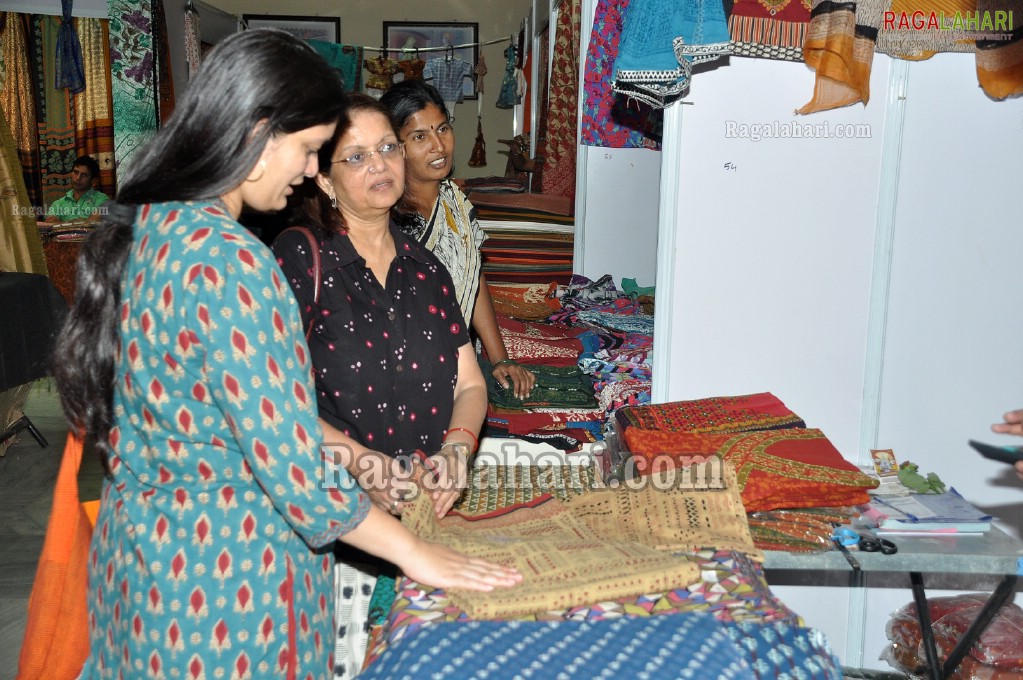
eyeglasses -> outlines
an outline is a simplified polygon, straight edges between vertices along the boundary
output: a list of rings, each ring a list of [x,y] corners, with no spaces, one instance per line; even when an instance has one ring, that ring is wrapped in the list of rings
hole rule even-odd
[[[345,158],[333,161],[332,164],[341,163],[345,163],[354,169],[364,167],[373,156],[379,154],[380,158],[386,161],[396,158],[401,147],[401,143],[394,142],[390,143],[385,143],[376,150],[357,152]]]

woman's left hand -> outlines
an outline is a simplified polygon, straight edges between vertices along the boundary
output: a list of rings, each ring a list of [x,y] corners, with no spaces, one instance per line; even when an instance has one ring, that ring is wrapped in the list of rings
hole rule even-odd
[[[536,381],[535,374],[517,363],[509,362],[500,364],[494,367],[492,372],[494,377],[503,388],[508,389],[511,385],[515,398],[524,399],[528,397]]]
[[[467,457],[455,450],[455,446],[444,446],[441,451],[429,457],[436,478],[436,482],[430,494],[438,518],[443,518],[451,508],[467,485],[468,475],[468,464]]]

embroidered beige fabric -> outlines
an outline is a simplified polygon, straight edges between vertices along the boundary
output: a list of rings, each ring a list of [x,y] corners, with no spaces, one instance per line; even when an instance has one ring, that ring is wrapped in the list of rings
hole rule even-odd
[[[590,490],[563,502],[554,497],[538,506],[517,508],[499,516],[480,519],[451,515],[437,522],[427,495],[422,496],[403,514],[403,522],[421,537],[442,543],[467,554],[517,568],[524,576],[522,585],[483,593],[450,590],[451,601],[475,619],[503,618],[685,587],[701,578],[695,561],[667,552],[708,547],[737,549],[762,559],[762,554],[754,548],[736,488],[734,471],[728,470],[724,489],[658,491],[654,490]]]
[[[723,485],[716,488],[659,490],[655,484],[647,484],[640,490],[597,490],[567,498],[566,503],[573,515],[581,518],[601,535],[613,540],[634,541],[661,550],[680,552],[694,552],[706,548],[733,550],[746,553],[753,560],[763,562],[764,554],[754,546],[738,488],[735,470],[731,464],[725,463],[721,466]],[[689,485],[694,487],[694,478],[689,478]]]

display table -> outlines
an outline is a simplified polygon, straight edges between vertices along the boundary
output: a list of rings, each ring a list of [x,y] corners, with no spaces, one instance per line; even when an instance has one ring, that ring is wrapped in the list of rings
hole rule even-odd
[[[53,341],[63,322],[67,308],[64,299],[45,275],[14,272],[0,272],[0,373],[0,392],[38,379],[49,374]],[[4,428],[0,436],[0,442],[5,441],[22,429],[27,429],[43,447],[47,444],[28,418],[24,417],[12,424],[0,423]]]
[[[934,680],[950,677],[983,631],[1014,591],[1018,576],[1023,574],[1023,543],[993,526],[987,533],[933,536],[888,536],[898,547],[898,552],[892,555],[855,551],[851,551],[860,569],[855,569],[841,552],[834,550],[817,553],[794,553],[767,551],[764,567],[767,571],[777,570],[849,572],[851,587],[866,588],[865,572],[900,572],[909,574],[931,676]],[[923,581],[926,574],[981,574],[1002,576],[1001,581],[974,622],[943,665],[938,664],[937,649],[933,638]]]

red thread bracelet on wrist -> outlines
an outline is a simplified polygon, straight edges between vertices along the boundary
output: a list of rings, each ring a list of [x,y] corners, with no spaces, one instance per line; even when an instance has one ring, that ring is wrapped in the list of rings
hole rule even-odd
[[[470,436],[473,441],[473,445],[470,454],[476,451],[479,444],[478,439],[475,434],[471,431],[465,428],[458,427],[448,429],[445,433],[444,440],[446,442],[448,437],[452,432],[459,431],[464,432]]]

